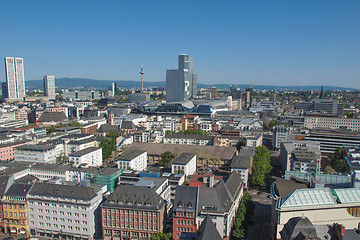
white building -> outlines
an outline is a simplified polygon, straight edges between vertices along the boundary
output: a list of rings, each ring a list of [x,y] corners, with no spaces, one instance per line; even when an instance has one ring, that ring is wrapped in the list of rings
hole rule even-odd
[[[69,161],[73,163],[74,163],[75,168],[82,165],[92,167],[97,167],[102,165],[102,148],[98,147],[90,147],[85,149],[69,154]]]
[[[55,164],[56,162],[56,153],[55,146],[51,145],[23,145],[16,148],[14,153],[14,157],[15,161],[29,162],[40,163],[50,163]]]
[[[179,172],[179,170],[183,172],[186,176],[194,174],[196,170],[196,154],[192,153],[183,153],[181,154],[173,160],[172,165],[172,173],[175,174]]]
[[[279,149],[280,147],[281,142],[288,141],[289,141],[290,132],[290,128],[289,127],[281,126],[276,126],[273,128],[273,132],[272,143],[274,149]]]
[[[317,116],[305,116],[304,121],[304,127],[306,127],[310,129],[323,128],[331,129],[336,130],[343,128],[354,131],[360,131],[360,119],[358,118],[343,118],[337,117]]]
[[[120,169],[132,169],[136,171],[141,171],[146,170],[147,166],[147,151],[143,150],[136,150],[120,156],[116,161],[117,161],[118,167]]]
[[[43,77],[44,85],[44,96],[49,97],[49,99],[54,99],[56,98],[55,89],[55,76],[51,75],[47,75]]]
[[[6,79],[7,89],[7,96],[5,96],[5,98],[16,99],[21,99],[26,96],[25,95],[25,86],[24,73],[23,58],[20,58],[6,57],[5,60]]]
[[[31,189],[28,196],[28,212],[30,232],[32,236],[49,237],[55,239],[79,239],[83,240],[88,239],[95,239],[94,235],[95,231],[100,229],[95,229],[95,219],[97,214],[100,214],[97,209],[102,200],[103,188],[98,189],[96,190],[90,187],[84,186],[75,186],[46,183],[35,183]]]

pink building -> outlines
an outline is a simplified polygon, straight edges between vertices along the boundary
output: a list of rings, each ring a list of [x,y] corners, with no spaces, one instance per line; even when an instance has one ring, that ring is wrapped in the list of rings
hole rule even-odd
[[[14,148],[25,144],[28,141],[23,140],[15,142],[6,144],[4,144],[0,145],[0,159],[1,161],[12,160],[14,159]]]

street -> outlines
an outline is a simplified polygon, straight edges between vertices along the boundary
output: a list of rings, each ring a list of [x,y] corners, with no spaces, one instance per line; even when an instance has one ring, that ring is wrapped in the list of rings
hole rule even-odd
[[[270,193],[264,192],[258,194],[257,190],[249,190],[250,195],[252,196],[252,200],[255,206],[254,213],[252,217],[252,224],[248,228],[248,233],[246,239],[249,240],[266,240],[270,239],[270,230],[271,208],[271,202],[272,200],[267,197]]]

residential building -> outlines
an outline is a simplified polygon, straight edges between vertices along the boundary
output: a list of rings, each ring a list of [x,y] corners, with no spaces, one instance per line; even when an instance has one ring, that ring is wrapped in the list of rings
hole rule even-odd
[[[192,153],[181,153],[180,155],[175,158],[172,162],[171,167],[171,172],[174,174],[178,173],[182,173],[186,175],[186,176],[194,174],[196,170],[196,154]]]
[[[165,213],[166,205],[164,199],[157,194],[154,189],[142,186],[124,185],[119,185],[106,201],[101,205],[102,213],[102,219],[103,239],[107,240],[112,239],[150,239],[151,234],[159,232],[163,232],[165,221]]]
[[[75,167],[83,166],[92,167],[97,167],[101,166],[103,162],[102,159],[102,148],[98,147],[90,147],[79,151],[69,154],[69,162],[73,163]]]
[[[26,144],[28,142],[25,140],[20,140],[18,141],[5,144],[1,144],[0,147],[0,160],[3,161],[7,161],[14,160],[14,149],[19,146]]]
[[[28,219],[29,216],[28,211],[27,196],[32,186],[31,184],[13,183],[9,188],[4,195],[1,201],[3,207],[4,215],[4,225],[5,233],[16,236],[28,237],[30,235]]]
[[[212,187],[217,183],[224,177],[220,176],[215,176],[215,175],[211,173],[207,173],[205,174],[194,174],[190,177],[189,182],[189,186],[194,187]]]
[[[167,144],[176,144],[195,145],[213,145],[214,136],[203,135],[191,134],[165,134],[164,143]]]
[[[25,88],[24,71],[23,58],[22,58],[5,57],[5,63],[7,91],[6,92],[7,94],[6,98],[13,99],[23,99],[25,96]]]
[[[321,156],[319,153],[318,157],[314,152],[307,149],[297,149],[292,152],[291,163],[291,171],[305,172],[314,174],[316,173],[320,173],[320,169],[321,161],[320,163]]]
[[[52,163],[52,164],[56,163],[56,155],[55,146],[53,145],[22,145],[15,148],[15,150],[14,157],[15,161],[29,162],[38,163]]]
[[[185,101],[195,97],[197,94],[197,74],[194,74],[193,69],[193,57],[184,54],[179,56],[179,65],[178,69],[174,70],[167,70],[166,75],[166,102],[174,102]]]
[[[78,239],[82,240],[91,239],[95,239],[95,231],[101,231],[101,226],[97,224],[97,220],[100,216],[100,211],[99,206],[102,201],[102,188],[96,190],[89,186],[76,186],[46,183],[35,183],[31,189],[28,196],[29,222],[31,235],[56,239]]]
[[[249,175],[251,172],[253,162],[253,158],[255,154],[255,148],[253,147],[242,147],[240,150],[239,154],[234,156],[231,162],[230,167],[230,171],[232,172],[234,171],[240,175],[241,179],[243,182],[245,187],[249,186],[248,185],[248,181]]]
[[[197,122],[199,119],[200,118],[196,115],[185,115],[181,120],[181,130],[184,131],[189,130],[187,129],[192,129],[197,130],[198,128]]]
[[[0,233],[6,233],[5,223],[4,218],[4,210],[3,205],[1,202],[5,194],[10,187],[14,182],[14,178],[10,176],[0,176],[0,220],[1,218],[0,225]],[[10,231],[11,233],[11,228]]]
[[[337,130],[341,129],[343,130],[360,131],[360,119],[358,118],[345,118],[330,116],[305,116],[304,121],[304,127],[308,128],[309,129],[326,129]]]
[[[116,159],[118,166],[119,169],[132,169],[137,171],[141,171],[146,170],[147,166],[147,151],[143,150],[137,150],[122,155],[118,158]]]
[[[43,77],[44,85],[44,96],[48,97],[50,99],[54,99],[56,98],[55,89],[55,76],[51,75],[47,75]]]
[[[280,147],[281,142],[287,141],[289,140],[289,136],[291,132],[291,130],[289,127],[281,126],[276,126],[273,128],[273,132],[272,143],[274,149],[279,149]]]
[[[170,190],[169,179],[165,177],[153,178],[155,177],[144,177],[134,184],[134,186],[142,186],[154,189],[157,194],[164,199],[167,204],[167,212],[169,212],[172,204],[171,203],[171,197]]]

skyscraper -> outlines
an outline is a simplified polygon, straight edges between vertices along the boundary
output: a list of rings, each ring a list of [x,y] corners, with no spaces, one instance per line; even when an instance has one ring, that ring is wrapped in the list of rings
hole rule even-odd
[[[112,83],[112,95],[115,96],[118,94],[118,87],[117,83],[113,82],[115,83]]]
[[[26,96],[25,95],[25,86],[24,73],[23,58],[21,58],[5,57],[5,71],[6,75],[7,91],[8,98],[13,99],[21,99]]]
[[[51,75],[47,75],[43,77],[44,85],[44,96],[49,97],[49,99],[54,99],[56,98],[55,89],[55,76]]]
[[[193,74],[193,57],[183,54],[179,56],[179,60],[178,69],[171,70],[167,70],[166,75],[166,102],[172,102],[185,101],[191,99],[197,95],[197,74]]]

